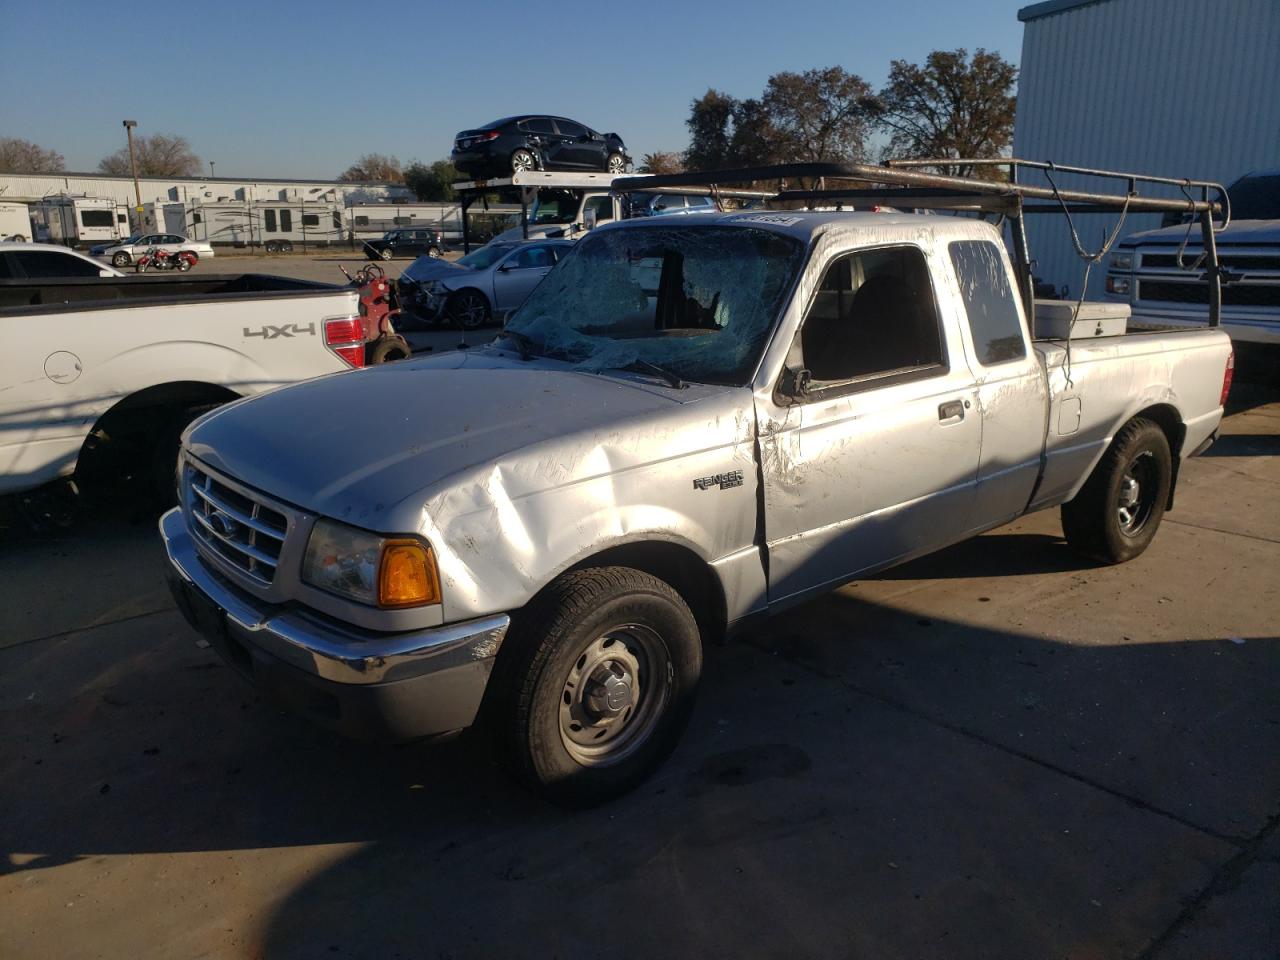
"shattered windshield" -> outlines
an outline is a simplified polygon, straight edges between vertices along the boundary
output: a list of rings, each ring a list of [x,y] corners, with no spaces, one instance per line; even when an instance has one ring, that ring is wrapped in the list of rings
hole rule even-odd
[[[800,241],[756,228],[716,226],[610,229],[586,236],[536,289],[506,325],[531,352],[573,361],[579,369],[594,371],[656,366],[690,381],[740,385],[748,382],[770,330],[803,260],[804,248]]]

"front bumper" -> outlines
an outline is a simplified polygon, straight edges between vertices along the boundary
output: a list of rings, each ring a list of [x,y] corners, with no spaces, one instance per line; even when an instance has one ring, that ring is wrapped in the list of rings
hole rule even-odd
[[[341,734],[363,740],[404,741],[451,732],[473,724],[494,660],[511,621],[505,614],[408,633],[383,634],[354,628],[297,607],[265,605],[250,598],[204,564],[197,553],[179,508],[172,509],[160,519],[160,531],[168,557],[166,575],[173,598],[189,623],[229,665],[271,699]]]

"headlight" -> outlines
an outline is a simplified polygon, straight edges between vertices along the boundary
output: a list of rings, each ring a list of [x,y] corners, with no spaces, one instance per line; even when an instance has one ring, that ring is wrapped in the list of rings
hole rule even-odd
[[[1133,259],[1132,253],[1111,254],[1109,268],[1113,270],[1128,271],[1132,269]]]
[[[413,538],[387,538],[336,522],[322,519],[317,521],[311,532],[303,562],[302,577],[304,581],[320,589],[365,604],[387,608],[420,606],[440,602],[439,576],[433,552],[425,543]]]

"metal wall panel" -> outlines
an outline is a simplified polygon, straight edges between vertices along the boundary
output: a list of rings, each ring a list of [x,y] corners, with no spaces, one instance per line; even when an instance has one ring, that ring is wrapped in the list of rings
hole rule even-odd
[[[1170,176],[1202,178],[1228,183],[1248,170],[1280,166],[1280,0],[1107,0],[1029,20],[1025,23],[1013,153],[1024,158]],[[1063,217],[1029,217],[1029,238],[1038,276],[1079,293],[1084,265],[1075,255]],[[1076,216],[1083,245],[1093,251],[1116,220],[1113,215]],[[1122,235],[1160,225],[1156,215],[1128,216]],[[1089,285],[1090,296],[1100,296],[1105,274],[1104,264],[1093,268]],[[1061,175],[1058,186],[1081,185],[1086,181]]]

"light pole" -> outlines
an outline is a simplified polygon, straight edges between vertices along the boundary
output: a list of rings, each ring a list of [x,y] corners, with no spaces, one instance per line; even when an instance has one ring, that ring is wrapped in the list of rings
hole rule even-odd
[[[212,179],[214,176],[214,171],[215,161],[209,160],[210,171],[210,175]]]
[[[126,130],[131,167],[135,186],[137,224],[138,230],[143,228],[143,208],[134,147],[133,130],[137,125],[136,120],[124,120],[123,125]]]

